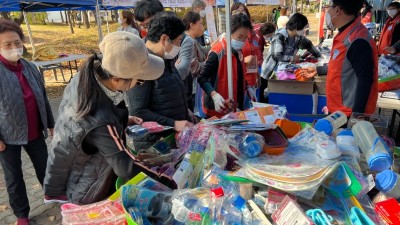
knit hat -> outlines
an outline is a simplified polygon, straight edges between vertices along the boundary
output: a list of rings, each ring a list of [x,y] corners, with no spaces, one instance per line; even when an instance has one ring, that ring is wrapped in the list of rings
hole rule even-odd
[[[149,54],[145,44],[142,39],[133,33],[122,31],[107,34],[99,45],[100,50],[102,53],[102,67],[113,76],[124,79],[149,80],[154,80],[160,77],[164,70],[164,63],[163,59],[157,56]]]

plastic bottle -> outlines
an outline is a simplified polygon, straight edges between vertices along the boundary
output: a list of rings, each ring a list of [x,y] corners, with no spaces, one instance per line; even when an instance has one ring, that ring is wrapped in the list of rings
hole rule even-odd
[[[360,152],[358,146],[356,145],[354,136],[351,130],[344,129],[336,135],[336,143],[339,149],[342,153],[342,155],[345,155],[353,157],[357,159],[357,161],[360,161]]]
[[[223,218],[223,223],[221,224],[228,225],[242,225],[242,212],[236,207],[232,205],[234,204],[224,204],[221,211],[221,214]]]
[[[346,114],[340,111],[337,111],[322,119],[319,119],[316,123],[314,127],[318,131],[326,133],[327,135],[331,135],[333,131],[339,128],[347,123],[347,118]]]
[[[247,157],[252,158],[259,156],[263,150],[264,143],[264,139],[261,135],[254,133],[246,133],[242,138],[239,145],[239,150],[247,156]]]
[[[246,200],[239,196],[234,200],[233,204],[236,208],[240,210],[242,214],[242,224],[245,225],[252,225],[252,216],[250,211],[247,207],[246,204]]]
[[[352,127],[352,131],[354,135],[356,143],[360,148],[367,161],[368,165],[371,170],[380,172],[381,171],[389,169],[392,163],[392,158],[390,154],[390,150],[386,144],[378,135],[375,129],[371,123],[367,121],[359,121]]]
[[[391,197],[399,197],[400,195],[400,175],[390,170],[386,170],[381,172],[376,175],[376,188],[384,193],[386,196]]]

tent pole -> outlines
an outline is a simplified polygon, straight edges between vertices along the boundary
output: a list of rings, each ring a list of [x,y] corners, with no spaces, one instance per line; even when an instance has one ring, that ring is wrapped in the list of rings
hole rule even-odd
[[[29,23],[27,16],[27,14],[24,10],[23,12],[25,23],[28,31],[29,39],[32,47],[32,51],[34,54],[35,50],[34,42],[33,40],[32,33]]]
[[[97,0],[96,3],[96,14],[98,29],[99,38],[99,42],[101,42],[103,38],[103,36],[101,24],[100,9],[100,7],[99,0]]]
[[[227,61],[228,81],[228,90],[229,98],[232,99],[233,99],[233,89],[232,70],[232,57],[231,40],[231,36],[230,19],[231,15],[230,14],[230,0],[225,0],[225,7],[226,33],[226,41],[227,47],[226,45],[227,55]]]
[[[107,33],[108,35],[110,32],[109,26],[108,15],[108,10],[106,10],[106,19]]]

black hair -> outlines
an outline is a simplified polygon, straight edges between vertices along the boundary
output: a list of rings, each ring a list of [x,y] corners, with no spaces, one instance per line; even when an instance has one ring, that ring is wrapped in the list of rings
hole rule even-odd
[[[100,102],[101,88],[97,82],[96,77],[100,80],[107,80],[111,78],[110,74],[104,70],[101,64],[101,60],[102,56],[95,53],[91,56],[81,65],[79,75],[79,82],[77,90],[78,96],[78,100],[77,113],[78,117],[83,117],[92,114],[96,109],[98,104],[105,104]]]
[[[247,28],[251,30],[253,29],[250,19],[245,15],[241,13],[237,14],[236,14],[231,17],[231,33],[233,33],[240,28]]]
[[[204,7],[205,9],[206,5],[206,2],[205,2],[202,0],[194,0],[191,6],[192,8],[193,9],[199,7]]]
[[[388,6],[388,7],[392,7],[393,6],[397,8],[398,9],[400,9],[400,3],[398,2],[391,2]]]
[[[332,0],[333,4],[333,6],[338,6],[343,10],[345,14],[350,15],[358,16],[361,9],[363,5],[364,0]]]
[[[185,14],[182,20],[184,25],[185,25],[185,30],[189,30],[190,28],[190,24],[194,24],[198,22],[201,18],[200,14],[192,11],[189,11],[189,12]]]
[[[266,22],[262,24],[260,28],[260,32],[262,35],[266,35],[269,34],[274,33],[276,29],[275,24],[274,24],[270,22]]]
[[[164,9],[162,3],[158,0],[141,0],[137,2],[134,9],[134,16],[136,21],[142,22],[148,18],[149,18],[160,12],[164,11]]]
[[[0,19],[0,33],[10,32],[14,32],[18,34],[18,35],[22,41],[24,40],[24,36],[22,28],[16,23],[10,20]]]
[[[147,39],[152,42],[158,42],[163,34],[165,34],[171,39],[169,40],[174,40],[185,31],[185,26],[181,20],[177,17],[175,13],[166,11],[164,12],[157,13],[155,17],[151,20],[148,32]]]
[[[296,13],[292,15],[286,25],[286,27],[287,29],[292,31],[295,30],[303,30],[308,23],[308,21],[307,17],[302,14],[298,13]]]
[[[364,0],[364,3],[362,3],[366,5],[365,9],[361,12],[361,16],[364,17],[365,17],[368,12],[372,12],[372,8],[374,8],[367,2],[369,1]]]
[[[250,22],[251,20],[251,16],[249,11],[247,7],[244,3],[238,2],[234,2],[231,7],[231,13],[232,13],[240,8],[241,5],[244,9],[244,10],[249,18]]]

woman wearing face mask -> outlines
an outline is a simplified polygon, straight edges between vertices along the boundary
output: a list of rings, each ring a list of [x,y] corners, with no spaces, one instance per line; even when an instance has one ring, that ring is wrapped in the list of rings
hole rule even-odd
[[[250,107],[250,101],[258,102],[256,94],[256,88],[259,74],[258,76],[259,66],[260,68],[262,63],[263,57],[261,50],[260,52],[259,43],[260,39],[252,27],[249,32],[248,37],[245,41],[243,48],[241,50],[243,55],[245,66],[244,70],[246,71],[244,75],[248,86],[246,92],[244,109]],[[248,17],[251,22],[251,18],[248,9],[243,3],[235,2],[231,7],[232,14],[242,13]]]
[[[128,125],[140,124],[142,120],[135,117],[130,117],[124,99],[124,93],[136,85],[141,85],[159,77],[162,73],[164,66],[162,59],[154,55],[150,55],[140,37],[129,32],[115,32],[107,35],[99,45],[102,55],[95,54],[89,57],[82,66],[78,75],[73,78],[64,91],[63,99],[60,105],[60,114],[56,122],[55,131],[51,146],[44,185],[45,203],[60,202],[69,202],[81,205],[97,202],[105,199],[112,191],[116,175],[126,180],[131,178],[143,171],[141,166],[125,145],[125,130]]]
[[[19,25],[8,20],[0,20],[0,132],[0,163],[3,169],[10,205],[14,213],[18,220],[17,225],[29,224],[28,218],[30,209],[21,167],[21,146],[27,152],[34,166],[37,178],[42,185],[46,170],[47,152],[47,147],[45,141],[47,137],[47,129],[50,129],[50,136],[53,136],[54,119],[46,93],[42,76],[35,65],[21,58],[23,53],[23,42],[24,36],[22,30]]]
[[[222,36],[219,41],[212,47],[202,71],[201,72],[198,81],[204,92],[203,101],[203,110],[207,116],[222,116],[229,110],[236,109],[235,104],[225,101],[228,97],[227,62],[226,47],[226,39]],[[239,109],[243,109],[244,103],[244,96],[247,85],[244,75],[245,66],[243,60],[243,55],[241,51],[244,45],[252,26],[250,21],[246,15],[241,13],[232,16],[231,21],[231,38],[232,58],[232,75],[234,96],[231,100],[237,103]]]
[[[388,5],[387,10],[389,16],[381,32],[380,38],[378,46],[378,55],[385,54],[393,54],[393,49],[390,47],[394,45],[400,40],[400,3],[398,2],[393,2]]]
[[[153,81],[147,82],[140,86],[134,88],[128,92],[130,115],[136,116],[141,118],[145,121],[155,121],[162,125],[174,127],[175,131],[179,132],[183,130],[186,126],[190,125],[189,119],[189,113],[186,95],[186,89],[178,70],[175,68],[175,57],[179,54],[182,37],[185,27],[181,20],[172,12],[162,12],[157,14],[150,23],[147,37],[146,46],[151,54],[158,56],[164,59],[165,68],[161,77]],[[173,131],[167,131],[161,133],[144,135],[134,139],[134,147],[139,151],[149,148],[161,138],[170,135]]]
[[[260,92],[261,90],[260,98],[260,102],[267,102],[267,99],[264,94],[264,90],[268,87],[268,80],[272,73],[277,69],[278,63],[283,62],[297,62],[301,57],[295,53],[300,49],[305,49],[309,51],[313,56],[317,57],[321,56],[320,52],[314,46],[311,41],[304,36],[304,29],[308,23],[307,18],[303,15],[299,13],[295,13],[290,19],[285,28],[277,30],[276,34],[272,37],[272,42],[266,57],[265,58],[262,67]]]
[[[130,32],[134,34],[139,36],[139,30],[134,20],[134,15],[131,11],[127,10],[122,10],[120,14],[119,13],[118,23],[122,26],[118,28],[118,31],[125,31]]]
[[[372,21],[372,11],[373,7],[365,0],[363,4],[363,8],[361,10],[361,23],[365,25],[365,24],[373,22]]]

